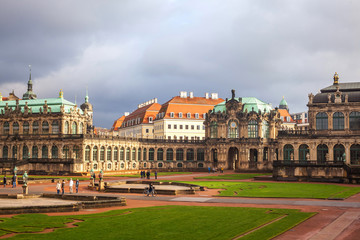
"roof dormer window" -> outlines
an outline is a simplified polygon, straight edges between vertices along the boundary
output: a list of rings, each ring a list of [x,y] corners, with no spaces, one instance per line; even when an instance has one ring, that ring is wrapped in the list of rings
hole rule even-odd
[[[171,118],[174,118],[174,112],[171,112],[170,115]]]
[[[203,113],[203,118],[206,119],[206,113]]]
[[[149,123],[152,123],[153,121],[153,117],[149,117]]]
[[[179,115],[179,118],[183,118],[183,113],[181,112],[177,115]]]
[[[195,113],[195,118],[198,119],[199,119],[199,113]]]
[[[187,113],[187,118],[191,118],[191,113]]]

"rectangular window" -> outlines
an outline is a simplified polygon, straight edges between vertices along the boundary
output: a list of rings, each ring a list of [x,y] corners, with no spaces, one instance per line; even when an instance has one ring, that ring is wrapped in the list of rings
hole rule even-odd
[[[171,124],[169,124],[168,127],[168,129],[171,129]]]
[[[197,125],[197,130],[200,130],[200,125]]]
[[[179,128],[182,129],[183,129],[183,125],[179,125]]]
[[[191,130],[194,130],[194,125],[191,125]]]
[[[202,128],[202,130],[205,130],[205,125],[203,125]]]
[[[174,125],[174,129],[177,129],[177,125],[175,123]]]
[[[149,129],[146,129],[146,133],[149,133]]]
[[[185,128],[186,130],[190,128],[189,127],[188,125],[185,125]]]

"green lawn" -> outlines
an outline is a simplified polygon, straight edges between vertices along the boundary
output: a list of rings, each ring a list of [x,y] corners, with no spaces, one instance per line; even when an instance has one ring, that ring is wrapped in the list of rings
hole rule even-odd
[[[193,179],[208,179],[217,180],[215,179],[224,180],[238,180],[251,179],[257,176],[272,175],[272,173],[266,173],[258,174],[260,173],[256,173],[252,174],[227,174],[215,176],[197,177]]]
[[[360,192],[360,187],[351,187],[332,184],[323,184],[301,183],[282,183],[254,182],[230,182],[208,181],[193,181],[189,183],[216,189],[223,189],[218,196],[245,197],[263,197],[286,198],[315,198],[319,199],[336,198],[347,198],[355,194]]]
[[[167,176],[176,175],[187,174],[191,174],[191,172],[158,172],[157,175],[160,176]],[[140,174],[125,174],[123,175],[106,175],[106,177],[125,177],[136,178],[140,178]],[[154,178],[154,174],[153,171],[151,174],[151,178]]]
[[[98,214],[65,216],[50,216],[39,214],[28,214],[15,216],[12,218],[2,218],[0,225],[0,235],[12,232],[28,232],[41,231],[47,228],[56,228],[54,232],[43,234],[33,234],[26,233],[15,235],[12,239],[34,239],[38,240],[65,239],[85,239],[89,240],[94,239],[170,239],[174,240],[193,239],[232,239],[251,230],[282,217],[283,218],[253,232],[241,239],[269,239],[274,237],[314,215],[316,213],[307,213],[296,210],[290,209],[248,208],[222,207],[178,206],[162,206],[156,207],[116,210]],[[65,223],[73,221],[75,219],[84,221],[75,224],[79,227],[71,228],[63,228]]]

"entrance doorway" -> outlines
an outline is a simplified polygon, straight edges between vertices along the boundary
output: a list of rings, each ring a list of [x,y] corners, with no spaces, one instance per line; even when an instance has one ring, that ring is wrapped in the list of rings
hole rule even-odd
[[[250,158],[249,167],[251,168],[255,168],[257,167],[258,157],[258,153],[257,149],[250,149]]]
[[[238,162],[239,156],[239,152],[237,148],[235,147],[230,147],[228,153],[228,169],[230,170],[234,170],[236,169],[236,165]]]
[[[217,167],[218,160],[217,149],[211,149],[211,153],[213,164],[214,162],[214,167]]]

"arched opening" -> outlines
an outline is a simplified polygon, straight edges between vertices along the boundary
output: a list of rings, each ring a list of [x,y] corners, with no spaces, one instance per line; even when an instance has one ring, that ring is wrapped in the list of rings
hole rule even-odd
[[[87,145],[85,149],[85,161],[90,161],[90,146]]]
[[[197,148],[197,156],[196,154],[197,161],[204,161],[205,159],[205,150],[203,148],[199,148],[198,150]]]
[[[325,163],[327,159],[328,149],[327,145],[323,144],[319,144],[321,145],[318,145],[317,150],[317,162],[320,163]]]
[[[250,158],[249,167],[251,168],[255,168],[257,167],[258,157],[258,150],[256,149],[250,149]]]
[[[58,150],[57,146],[52,146],[51,153],[51,157],[54,158],[58,158]]]
[[[182,148],[180,148],[176,150],[176,161],[183,161],[184,157],[184,152]]]
[[[63,158],[65,159],[69,159],[70,157],[70,150],[69,146],[65,145],[63,148]]]
[[[353,144],[350,148],[350,163],[354,165],[356,165],[360,164],[360,145],[358,144]]]
[[[23,159],[28,159],[30,157],[29,154],[29,150],[27,146],[25,144],[23,147],[23,154],[22,155]]]
[[[160,147],[157,151],[157,160],[159,161],[163,161],[163,157],[164,153],[163,155],[163,149],[161,148]]]
[[[38,157],[38,147],[37,146],[33,146],[32,149],[32,158],[37,159]]]
[[[228,153],[228,160],[227,169],[234,170],[236,169],[236,166],[238,162],[239,158],[239,152],[238,148],[234,147],[230,147]]]
[[[307,160],[311,160],[307,158],[309,158],[309,149],[308,145],[304,144],[302,144],[301,146],[300,144],[299,151],[299,161],[302,162],[306,162]]]
[[[342,144],[338,144],[334,146],[334,162],[340,162],[345,161],[345,148]]]
[[[214,166],[217,166],[218,160],[218,150],[216,149],[211,149],[211,158],[214,163]]]
[[[169,161],[173,161],[173,150],[174,149],[171,148],[167,149],[166,154],[166,160]]]
[[[283,158],[284,156],[284,161],[290,161],[294,159],[294,149],[292,145],[290,144],[286,144],[284,147],[283,151],[284,155]]]
[[[42,149],[42,158],[48,158],[48,148],[45,146],[43,146]]]
[[[154,161],[154,152],[155,152],[154,148],[150,148],[149,151],[149,161]]]
[[[194,149],[190,148],[191,149],[187,149],[186,158],[187,161],[194,161]]]

